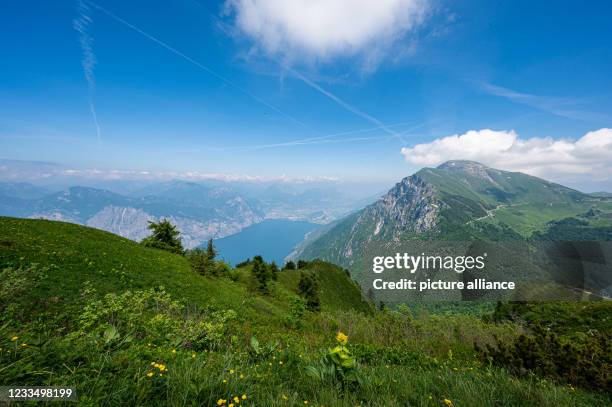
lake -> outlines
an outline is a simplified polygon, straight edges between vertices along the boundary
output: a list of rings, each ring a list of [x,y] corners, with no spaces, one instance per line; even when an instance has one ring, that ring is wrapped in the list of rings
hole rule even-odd
[[[284,265],[284,259],[292,250],[298,244],[303,240],[305,234],[322,225],[301,221],[296,221],[277,219],[269,219],[257,224],[252,225],[235,234],[213,241],[218,252],[218,257],[233,265],[256,255],[261,255],[266,262],[276,261],[279,266]]]

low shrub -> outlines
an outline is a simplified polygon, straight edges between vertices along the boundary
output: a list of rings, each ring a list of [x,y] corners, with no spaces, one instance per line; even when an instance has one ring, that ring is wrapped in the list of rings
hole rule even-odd
[[[605,335],[597,332],[582,336],[582,340],[575,341],[564,340],[555,333],[537,325],[531,334],[521,334],[512,344],[497,340],[495,345],[488,345],[483,349],[475,345],[482,358],[492,364],[508,368],[512,373],[521,376],[531,373],[541,376],[550,378],[556,381],[607,392],[612,391],[612,379],[610,375],[610,367],[612,363],[612,339],[609,335]]]

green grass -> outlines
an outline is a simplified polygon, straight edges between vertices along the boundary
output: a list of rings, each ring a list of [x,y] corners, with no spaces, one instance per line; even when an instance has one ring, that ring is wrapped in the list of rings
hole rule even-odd
[[[521,235],[526,238],[530,237],[534,231],[542,231],[546,229],[548,222],[561,219],[568,217],[577,215],[586,211],[588,207],[580,207],[563,203],[564,204],[546,205],[520,205],[505,207],[500,209],[494,213],[494,216],[483,220],[483,222],[489,222],[495,224],[505,224],[513,229]]]
[[[455,406],[574,406],[607,405],[612,401],[607,394],[576,389],[535,376],[515,377],[501,368],[490,367],[476,356],[474,345],[494,344],[496,338],[509,342],[529,328],[529,319],[550,322],[553,330],[562,327],[570,334],[594,328],[608,330],[609,303],[579,310],[576,318],[563,317],[563,309],[533,307],[519,319],[494,324],[480,317],[485,308],[467,313],[456,307],[426,310],[415,308],[409,313],[376,311],[362,297],[358,287],[341,268],[324,262],[313,262],[305,270],[319,276],[322,312],[298,314],[299,324],[288,323],[301,271],[282,271],[266,297],[255,290],[249,266],[232,271],[228,277],[203,277],[192,271],[184,257],[152,249],[102,231],[60,222],[0,218],[0,384],[76,386],[80,405],[143,405],[158,406],[215,405],[218,400],[247,395],[239,405],[273,406],[301,405],[350,406],[360,405],[379,406],[397,405],[442,406],[447,398]],[[313,375],[335,343],[334,335],[340,330],[349,335],[348,349],[359,360],[355,372],[358,381],[343,386],[337,376]],[[250,342],[254,335],[260,342],[260,351],[255,352]],[[163,363],[166,368],[162,374],[150,363]]]
[[[17,266],[34,263],[52,267],[46,278],[36,290],[27,292],[19,299],[24,305],[35,304],[56,309],[78,305],[79,292],[86,280],[101,293],[120,292],[127,289],[134,290],[153,287],[164,286],[169,292],[178,294],[187,301],[203,306],[212,303],[220,307],[231,307],[243,302],[247,296],[245,288],[225,279],[195,278],[186,259],[160,250],[146,248],[134,242],[103,231],[72,224],[42,220],[29,220],[9,218],[0,218],[0,264]]]

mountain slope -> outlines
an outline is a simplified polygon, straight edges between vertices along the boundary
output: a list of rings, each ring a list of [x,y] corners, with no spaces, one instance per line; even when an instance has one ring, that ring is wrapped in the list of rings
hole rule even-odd
[[[0,268],[38,263],[47,266],[46,275],[37,289],[14,299],[34,313],[39,312],[41,305],[46,312],[51,308],[64,311],[77,306],[81,290],[91,285],[100,293],[156,288],[162,285],[170,293],[201,306],[229,307],[238,308],[250,318],[257,318],[262,310],[266,310],[266,314],[279,316],[285,313],[288,306],[286,302],[250,295],[248,285],[222,278],[205,278],[192,271],[185,257],[154,249],[147,248],[130,240],[102,231],[69,223],[43,220],[20,219],[0,217]],[[332,304],[337,309],[355,309],[367,311],[367,307],[361,300],[361,291],[340,268],[324,263],[318,263],[315,273],[323,275],[329,271],[320,281],[324,304]],[[295,295],[295,273],[285,276],[283,271],[278,290]],[[343,300],[338,301],[333,292],[338,284],[344,288]]]
[[[413,239],[447,239],[466,240],[481,238],[493,240],[520,239],[529,237],[533,232],[547,230],[550,222],[572,216],[577,216],[594,208],[600,208],[610,213],[609,203],[603,198],[595,198],[572,189],[521,173],[497,170],[472,161],[451,161],[434,168],[425,168],[399,182],[377,202],[349,216],[301,249],[297,256],[305,259],[322,258],[348,267],[358,262],[371,244],[394,244]]]

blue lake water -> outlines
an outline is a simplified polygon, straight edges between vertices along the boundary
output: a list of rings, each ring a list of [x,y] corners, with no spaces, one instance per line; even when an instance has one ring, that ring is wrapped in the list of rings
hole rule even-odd
[[[312,223],[301,221],[279,220],[266,220],[262,222],[248,227],[236,234],[213,241],[220,257],[232,265],[257,255],[261,255],[267,262],[275,261],[280,266],[284,263],[284,259],[292,250],[295,246],[303,240],[305,234],[320,226]]]

